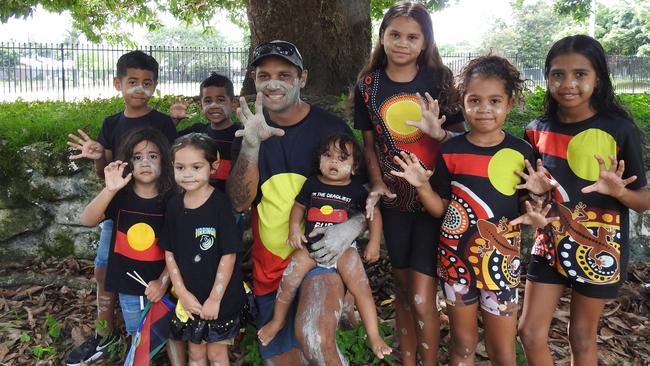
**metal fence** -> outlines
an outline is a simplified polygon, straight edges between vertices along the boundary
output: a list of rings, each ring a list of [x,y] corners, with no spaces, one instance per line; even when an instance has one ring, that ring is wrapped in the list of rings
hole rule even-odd
[[[19,98],[26,100],[73,100],[85,98],[102,98],[117,95],[112,85],[117,59],[131,48],[97,45],[20,43],[0,43],[0,101],[10,101]],[[160,71],[158,88],[163,95],[195,95],[201,81],[214,70],[227,76],[234,82],[235,90],[239,90],[244,80],[249,51],[245,48],[178,47],[162,46],[145,46],[139,48],[155,57],[160,65]],[[650,57],[618,56],[608,56],[611,74],[617,92],[634,93],[650,93]],[[515,55],[505,55],[509,60],[514,63],[529,81],[529,87],[545,86],[543,71],[544,60],[540,58],[526,58]],[[456,73],[470,60],[480,54],[474,53],[442,54],[444,62]]]
[[[113,79],[118,58],[132,49],[128,48],[100,45],[18,43],[0,43],[0,100],[10,101],[19,98],[27,100],[73,100],[87,98],[102,98],[117,95],[113,85]],[[236,90],[240,89],[245,76],[249,50],[241,48],[179,47],[161,46],[144,46],[138,48],[152,55],[160,63],[158,89],[164,95],[197,95],[200,82],[214,71],[224,74],[232,80]]]

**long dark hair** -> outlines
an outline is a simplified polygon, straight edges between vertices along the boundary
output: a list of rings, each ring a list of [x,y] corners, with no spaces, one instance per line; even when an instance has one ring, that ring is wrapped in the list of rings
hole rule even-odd
[[[590,100],[590,106],[599,113],[611,116],[618,116],[632,120],[631,115],[619,101],[614,92],[604,49],[600,43],[593,38],[586,35],[575,35],[563,38],[555,43],[548,52],[545,62],[545,76],[548,81],[548,79],[553,60],[558,56],[571,53],[577,53],[587,58],[596,72],[597,82]],[[547,88],[544,100],[545,111],[544,116],[551,117],[557,116],[559,105],[552,97],[548,88]]]
[[[417,65],[422,69],[427,71],[435,76],[440,85],[441,95],[432,97],[438,98],[444,111],[453,112],[457,111],[459,104],[458,96],[454,85],[452,72],[444,64],[434,40],[433,27],[429,12],[425,6],[416,2],[398,2],[389,9],[384,16],[380,25],[378,40],[374,47],[368,62],[363,68],[359,74],[357,80],[358,86],[362,83],[364,78],[368,73],[387,66],[387,56],[381,43],[385,31],[394,19],[404,16],[408,17],[414,20],[419,24],[424,37],[424,44],[425,48],[420,54],[417,59]]]
[[[174,186],[171,159],[170,146],[168,140],[161,131],[148,127],[133,130],[127,135],[120,146],[118,155],[116,159],[124,162],[128,162],[132,169],[131,161],[133,154],[133,150],[136,145],[143,141],[147,141],[157,146],[160,152],[160,163],[161,173],[156,183],[158,190],[158,196],[162,201],[171,193]],[[131,180],[124,189],[133,192],[133,187],[135,183],[135,178]]]

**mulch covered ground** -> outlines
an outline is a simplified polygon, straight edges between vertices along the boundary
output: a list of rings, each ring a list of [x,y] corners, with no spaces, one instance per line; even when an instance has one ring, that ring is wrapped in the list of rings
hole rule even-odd
[[[95,296],[93,290],[93,266],[91,261],[73,258],[51,259],[44,260],[35,259],[27,263],[3,263],[0,267],[0,365],[62,365],[65,353],[93,332],[95,317]],[[599,326],[599,343],[600,355],[603,365],[624,365],[626,361],[633,365],[646,365],[650,364],[650,264],[645,262],[633,262],[629,268],[628,280],[621,289],[619,299],[608,304]],[[380,318],[391,323],[394,315],[390,302],[392,291],[392,281],[389,275],[389,262],[383,257],[379,262],[368,266],[367,270],[375,293]],[[569,317],[569,295],[561,299],[560,307],[556,311],[552,325],[550,347],[557,365],[569,364],[569,351],[566,330]],[[443,347],[448,341],[448,323],[443,302],[441,302],[443,327]],[[236,347],[233,351],[233,360],[238,364],[244,364],[242,351]],[[477,352],[480,360],[486,360],[487,356],[483,345],[479,344]],[[441,351],[440,364],[446,364],[446,354]],[[101,361],[102,365],[121,364],[116,361]],[[399,364],[399,354],[395,353],[396,364]],[[156,364],[166,364],[162,357]],[[523,296],[523,287],[519,296]],[[478,364],[490,364],[486,361]]]

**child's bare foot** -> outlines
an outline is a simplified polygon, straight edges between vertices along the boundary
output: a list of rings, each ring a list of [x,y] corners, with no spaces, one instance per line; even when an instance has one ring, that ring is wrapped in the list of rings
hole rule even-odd
[[[258,339],[263,346],[267,346],[271,342],[283,325],[281,321],[277,321],[272,319],[257,332]]]
[[[372,337],[369,336],[368,339],[373,352],[378,359],[383,359],[387,355],[392,354],[392,348],[386,344],[380,336],[377,335]]]

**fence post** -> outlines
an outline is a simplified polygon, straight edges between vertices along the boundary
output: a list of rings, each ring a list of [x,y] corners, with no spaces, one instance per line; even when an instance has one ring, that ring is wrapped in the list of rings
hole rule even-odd
[[[230,80],[233,80],[233,72],[231,64],[231,48],[229,47],[227,47],[228,61],[228,76]]]
[[[64,43],[60,44],[61,59],[61,63],[62,83],[62,97],[64,102],[66,101],[65,96],[66,80],[65,76],[64,49]]]

